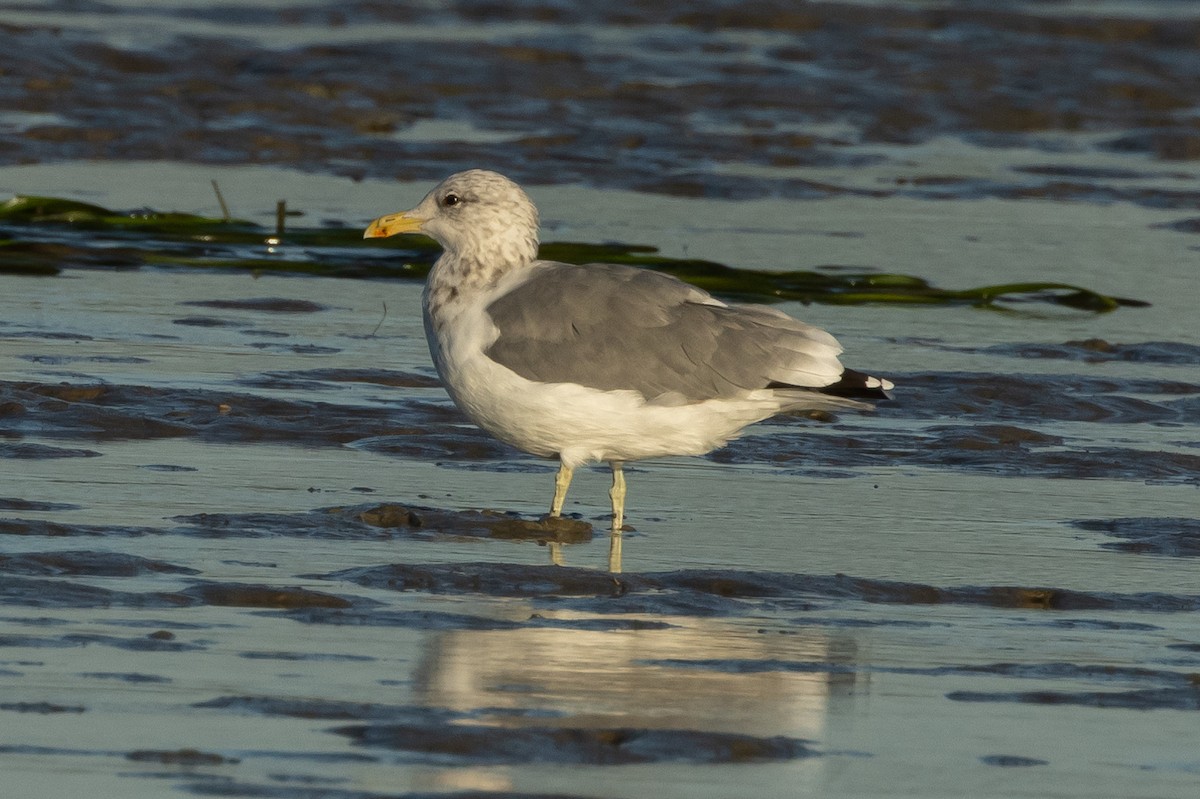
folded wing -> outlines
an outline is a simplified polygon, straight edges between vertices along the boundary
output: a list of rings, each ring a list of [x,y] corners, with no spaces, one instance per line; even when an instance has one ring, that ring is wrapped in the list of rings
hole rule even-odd
[[[635,390],[651,401],[678,403],[739,397],[759,388],[816,390],[837,385],[845,372],[837,357],[842,349],[831,335],[766,306],[724,304],[705,292],[666,275],[633,267],[604,264],[578,266],[538,261],[528,279],[495,300],[486,308],[499,333],[486,352],[489,357],[527,379],[545,383],[570,382],[602,390]]]

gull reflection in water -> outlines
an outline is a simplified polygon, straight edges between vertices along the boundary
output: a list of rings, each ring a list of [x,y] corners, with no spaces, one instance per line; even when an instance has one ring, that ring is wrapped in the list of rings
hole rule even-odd
[[[573,611],[554,611],[525,606],[540,626],[498,630],[458,630],[432,633],[414,673],[416,703],[470,715],[471,723],[496,726],[498,735],[519,735],[522,728],[668,730],[807,739],[817,750],[827,737],[830,718],[852,718],[850,705],[867,693],[870,677],[857,669],[858,641],[844,633],[820,627],[766,630],[742,620],[650,615],[615,618]],[[437,788],[496,790],[501,769],[481,766],[433,771],[427,776]],[[795,769],[816,780],[826,758],[806,758],[795,762]],[[588,622],[617,621],[613,629],[587,629]]]

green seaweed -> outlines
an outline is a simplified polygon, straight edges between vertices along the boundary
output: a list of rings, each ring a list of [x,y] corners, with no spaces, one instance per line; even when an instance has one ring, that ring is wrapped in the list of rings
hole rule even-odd
[[[363,240],[361,227],[332,226],[288,228],[282,237],[253,222],[147,210],[119,212],[83,202],[51,197],[17,196],[0,205],[0,274],[55,275],[65,268],[136,268],[141,266],[297,273],[340,277],[423,279],[440,251],[435,242],[419,234]],[[783,271],[737,269],[713,261],[664,257],[653,246],[618,243],[544,242],[540,257],[572,263],[602,262],[628,264],[661,271],[725,297],[762,302],[790,300],[809,303],[997,306],[997,302],[1041,302],[1092,312],[1108,312],[1122,306],[1145,306],[1145,302],[1105,295],[1083,287],[1055,282],[1024,282],[956,290],[942,289],[917,276],[847,268]]]
[[[0,221],[19,222],[34,225],[67,224],[81,229],[96,230],[109,229],[171,234],[201,234],[214,230],[225,232],[242,231],[260,236],[257,225],[239,220],[228,221],[179,212],[136,211],[120,213],[91,204],[59,198],[35,196],[16,196],[0,205]]]

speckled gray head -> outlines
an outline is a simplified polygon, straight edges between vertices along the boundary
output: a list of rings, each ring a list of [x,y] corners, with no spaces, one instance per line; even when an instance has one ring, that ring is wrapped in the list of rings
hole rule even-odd
[[[502,265],[509,267],[523,265],[536,259],[538,246],[538,212],[532,201],[520,186],[502,175],[488,170],[472,169],[451,175],[430,191],[416,207],[410,210],[381,217],[373,221],[364,233],[364,238],[383,237],[404,233],[420,232],[436,240],[443,247],[448,258],[471,263],[485,263],[493,267]]]

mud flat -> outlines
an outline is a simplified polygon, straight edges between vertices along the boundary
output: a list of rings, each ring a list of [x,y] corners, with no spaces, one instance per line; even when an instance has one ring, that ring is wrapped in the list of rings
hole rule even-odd
[[[621,4],[422,7],[320,2],[250,7],[39,4],[2,11],[0,192],[68,196],[109,207],[217,214],[213,178],[241,216],[269,227],[280,196],[307,226],[350,226],[410,204],[442,173],[467,165],[499,167],[532,186],[552,240],[638,243],[753,270],[868,270],[919,275],[950,288],[1048,279],[1150,303],[1101,313],[1024,301],[993,308],[784,303],[783,308],[837,333],[858,365],[896,380],[897,398],[870,415],[776,418],[711,456],[633,465],[621,572],[612,572],[604,471],[579,474],[561,527],[542,523],[554,466],[499,445],[465,422],[445,397],[427,360],[416,281],[153,266],[128,258],[129,240],[0,224],[0,240],[87,256],[45,276],[0,274],[0,764],[12,796],[452,797],[1195,796],[1200,675],[1200,340],[1195,323],[1196,207],[1196,23],[1171,4],[975,8],[827,3],[786,11],[766,3],[642,11]],[[264,261],[302,256],[264,241],[245,244]]]

